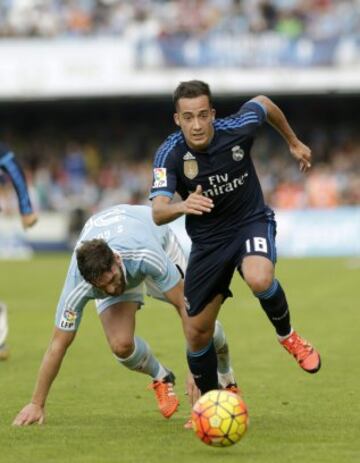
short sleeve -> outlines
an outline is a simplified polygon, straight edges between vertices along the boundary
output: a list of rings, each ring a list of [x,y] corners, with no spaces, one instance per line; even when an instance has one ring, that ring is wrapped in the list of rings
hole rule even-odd
[[[262,126],[266,119],[266,109],[262,104],[254,100],[250,100],[243,105],[242,105],[238,112],[224,119],[217,120],[217,128],[250,137],[254,135],[257,129]]]
[[[64,285],[58,304],[56,312],[55,323],[56,327],[65,331],[76,331],[80,324],[84,308],[87,302],[91,299],[93,299],[92,294],[92,286],[80,277],[79,272],[74,271],[74,268],[70,268],[65,281]]]
[[[151,191],[149,198],[152,199],[157,196],[162,195],[172,198],[176,190],[177,184],[177,178],[175,162],[174,151],[180,136],[178,132],[168,138],[160,147],[156,153],[153,165],[153,181]]]

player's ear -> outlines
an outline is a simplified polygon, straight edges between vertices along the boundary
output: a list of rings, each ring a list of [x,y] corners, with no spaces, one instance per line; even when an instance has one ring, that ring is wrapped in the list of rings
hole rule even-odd
[[[215,119],[216,115],[216,111],[213,107],[211,110],[212,120],[213,122]]]
[[[176,125],[179,126],[180,126],[179,116],[178,113],[174,113],[174,120]]]

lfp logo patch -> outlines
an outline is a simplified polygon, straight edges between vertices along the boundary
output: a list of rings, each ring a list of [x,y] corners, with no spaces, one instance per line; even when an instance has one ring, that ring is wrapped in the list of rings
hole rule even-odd
[[[77,313],[75,311],[69,310],[65,310],[64,315],[67,321],[71,322],[75,321],[77,317]]]
[[[153,170],[154,178],[154,182],[153,187],[156,188],[162,187],[166,187],[167,185],[166,168],[154,168]]]
[[[60,327],[64,329],[73,329],[75,326],[76,321],[77,317],[77,312],[72,310],[66,309],[63,314],[62,318],[60,322]]]

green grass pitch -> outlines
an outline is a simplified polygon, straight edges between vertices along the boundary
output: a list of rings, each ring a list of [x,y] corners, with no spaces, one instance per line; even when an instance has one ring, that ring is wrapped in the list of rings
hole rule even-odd
[[[0,363],[0,462],[5,463],[73,463],[183,462],[208,463],[219,461],[226,463],[305,463],[360,463],[360,365],[359,346],[360,306],[357,292],[360,282],[360,261],[355,259],[328,259],[280,260],[277,271],[290,303],[294,327],[320,350],[324,364],[318,375],[310,375],[300,370],[293,359],[278,345],[271,327],[255,299],[237,275],[233,282],[234,297],[225,303],[220,316],[227,333],[234,367],[250,413],[250,427],[245,437],[239,444],[227,449],[210,448],[201,443],[192,432],[182,428],[189,415],[189,407],[184,393],[185,363],[185,346],[179,321],[172,308],[164,304],[148,300],[144,309],[137,314],[137,333],[146,338],[159,358],[177,373],[177,389],[182,405],[170,421],[163,419],[157,410],[152,391],[147,390],[148,377],[127,371],[118,365],[110,353],[92,304],[88,304],[77,338],[70,349],[48,399],[46,425],[15,429],[10,425],[14,416],[30,398],[39,364],[51,334],[55,310],[68,262],[68,256],[41,256],[27,262],[0,262],[0,297],[9,305],[11,359]]]

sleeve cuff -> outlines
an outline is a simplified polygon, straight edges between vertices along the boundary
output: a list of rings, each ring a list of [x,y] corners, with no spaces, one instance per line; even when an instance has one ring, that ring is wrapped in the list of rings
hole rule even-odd
[[[257,101],[253,100],[251,100],[251,104],[252,103],[260,107],[262,110],[263,111],[265,120],[267,120],[267,111],[265,106],[261,103]]]
[[[152,200],[154,197],[159,196],[166,196],[170,198],[171,198],[175,195],[174,194],[168,191],[164,190],[162,190],[153,192],[149,195],[149,199]]]

